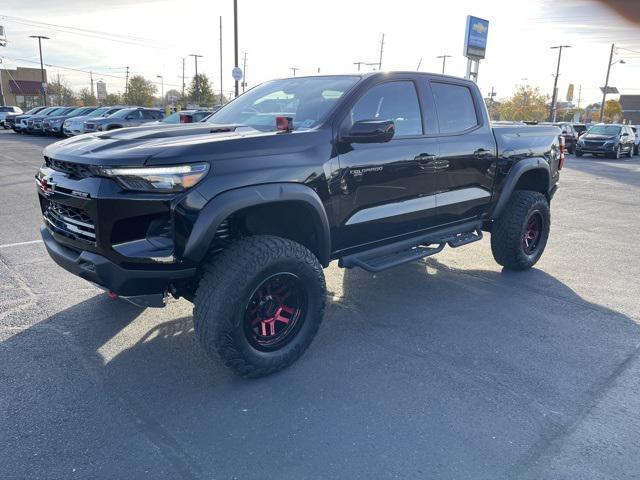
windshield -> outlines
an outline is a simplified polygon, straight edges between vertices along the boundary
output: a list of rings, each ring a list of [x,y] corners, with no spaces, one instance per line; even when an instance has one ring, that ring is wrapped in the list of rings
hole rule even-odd
[[[108,116],[111,118],[121,118],[125,117],[130,113],[136,110],[137,109],[122,109]]]
[[[216,112],[207,119],[207,123],[224,124],[243,124],[264,131],[276,131],[276,116],[292,116],[294,129],[309,129],[318,125],[343,94],[347,91],[360,79],[356,76],[343,76],[341,77],[315,77],[295,78],[271,81],[263,84],[249,91]]]
[[[87,110],[86,107],[81,107],[73,110],[66,115],[69,117],[74,117],[82,114]]]
[[[607,135],[611,136],[616,135],[620,133],[620,126],[604,125],[599,125],[591,128],[588,132],[589,134],[602,135]]]
[[[176,112],[161,120],[162,123],[172,123],[170,124],[180,123],[180,116],[181,112]]]
[[[41,107],[34,107],[25,113],[25,115],[32,115],[38,112],[43,108]]]
[[[88,114],[87,113],[87,118],[93,118],[99,116],[100,116],[106,112],[111,108],[109,107],[102,107],[95,110]]]

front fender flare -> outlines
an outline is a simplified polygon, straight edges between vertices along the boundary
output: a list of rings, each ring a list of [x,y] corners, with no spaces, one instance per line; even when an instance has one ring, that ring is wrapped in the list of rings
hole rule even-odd
[[[321,264],[326,267],[330,263],[331,243],[329,224],[323,203],[315,191],[306,185],[295,183],[273,183],[239,188],[221,193],[209,201],[200,212],[185,246],[184,253],[185,259],[195,262],[200,262],[205,256],[214,238],[216,230],[222,221],[232,214],[245,208],[268,203],[291,201],[304,202],[311,209],[315,229],[319,244],[318,259]]]
[[[500,193],[490,217],[494,219],[498,218],[506,206],[519,180],[523,174],[529,171],[538,169],[546,171],[549,184],[547,186],[545,193],[548,195],[552,188],[551,181],[551,174],[549,164],[542,158],[538,158],[534,157],[521,160],[514,164],[510,169],[504,182]]]

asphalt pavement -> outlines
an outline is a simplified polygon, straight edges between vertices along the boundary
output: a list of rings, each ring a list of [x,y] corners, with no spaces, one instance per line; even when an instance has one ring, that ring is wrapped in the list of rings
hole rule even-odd
[[[375,275],[332,265],[325,271],[330,295],[325,320],[313,345],[296,364],[281,373],[259,380],[241,380],[204,355],[193,334],[191,304],[173,300],[165,309],[142,309],[109,298],[89,284],[63,271],[49,259],[39,238],[40,215],[33,177],[42,160],[42,147],[53,140],[0,130],[0,450],[0,479],[392,479],[640,479],[640,261],[636,248],[640,243],[640,157],[618,160],[569,157],[552,208],[552,232],[545,254],[533,270],[517,273],[503,271],[492,259],[488,239]]]

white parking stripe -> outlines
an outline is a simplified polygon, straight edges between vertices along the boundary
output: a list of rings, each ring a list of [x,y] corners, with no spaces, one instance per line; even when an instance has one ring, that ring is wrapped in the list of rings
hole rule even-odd
[[[31,240],[33,241],[28,241],[15,243],[7,244],[0,245],[0,249],[13,247],[25,245],[40,243],[43,241],[41,240]]]

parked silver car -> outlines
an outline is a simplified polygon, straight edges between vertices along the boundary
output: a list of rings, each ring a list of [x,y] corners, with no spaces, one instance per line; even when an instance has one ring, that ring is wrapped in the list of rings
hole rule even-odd
[[[116,112],[126,107],[123,106],[105,106],[97,109],[87,115],[71,118],[66,120],[63,125],[63,133],[67,136],[72,136],[86,133],[84,126],[85,121],[106,117],[115,113]]]
[[[86,132],[97,131],[106,131],[119,128],[140,126],[139,125],[160,120],[164,117],[161,110],[141,107],[132,107],[123,109],[105,118],[85,120],[84,124]]]

